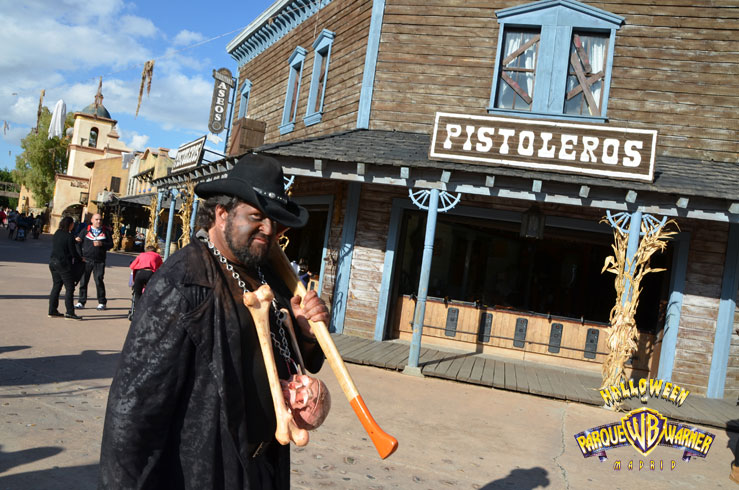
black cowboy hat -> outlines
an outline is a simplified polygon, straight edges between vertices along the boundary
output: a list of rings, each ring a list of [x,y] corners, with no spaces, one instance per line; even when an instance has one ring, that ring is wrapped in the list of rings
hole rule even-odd
[[[283,171],[278,161],[273,158],[257,154],[249,154],[242,157],[224,178],[198,184],[195,188],[195,193],[200,197],[205,199],[218,195],[227,195],[234,196],[256,207],[268,217],[282,225],[291,228],[299,228],[304,226],[308,219],[308,211],[290,199],[285,193]]]

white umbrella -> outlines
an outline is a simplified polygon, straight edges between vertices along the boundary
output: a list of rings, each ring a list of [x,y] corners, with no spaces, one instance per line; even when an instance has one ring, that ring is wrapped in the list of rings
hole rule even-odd
[[[48,138],[50,139],[55,136],[61,138],[63,137],[65,118],[66,120],[66,106],[63,100],[59,99],[57,102],[53,110],[50,124],[48,132]]]

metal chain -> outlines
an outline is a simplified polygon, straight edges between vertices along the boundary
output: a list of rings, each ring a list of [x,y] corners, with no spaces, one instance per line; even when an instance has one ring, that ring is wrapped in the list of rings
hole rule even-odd
[[[284,328],[284,324],[286,319],[286,313],[279,309],[277,301],[273,294],[271,305],[274,313],[280,336],[279,342],[274,332],[270,327],[270,333],[273,345],[280,353],[284,360],[288,363],[288,368],[290,365],[297,366],[291,356]],[[206,239],[207,246],[221,263],[225,265],[226,270],[231,273],[232,277],[236,280],[239,286],[245,293],[250,292],[246,284],[234,268],[209,239]],[[257,270],[261,284],[266,285],[267,283],[261,270],[258,266]]]

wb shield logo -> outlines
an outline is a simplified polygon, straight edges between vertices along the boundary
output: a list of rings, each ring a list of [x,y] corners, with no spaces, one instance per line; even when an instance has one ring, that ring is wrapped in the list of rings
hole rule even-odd
[[[623,426],[624,424],[627,439],[635,449],[645,457],[659,444],[663,437],[667,419],[655,410],[647,408],[642,408],[632,411],[622,418]]]

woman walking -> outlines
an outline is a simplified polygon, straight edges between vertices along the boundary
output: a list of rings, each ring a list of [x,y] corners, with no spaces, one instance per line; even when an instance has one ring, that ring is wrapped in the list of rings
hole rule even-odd
[[[52,276],[53,284],[49,299],[49,308],[48,313],[49,317],[59,317],[64,316],[67,319],[78,320],[82,318],[75,314],[73,299],[75,284],[73,270],[73,264],[81,259],[76,247],[74,237],[71,232],[75,221],[70,217],[63,217],[53,237],[51,256],[49,266]],[[65,288],[65,303],[66,313],[63,315],[57,310],[62,284]]]

